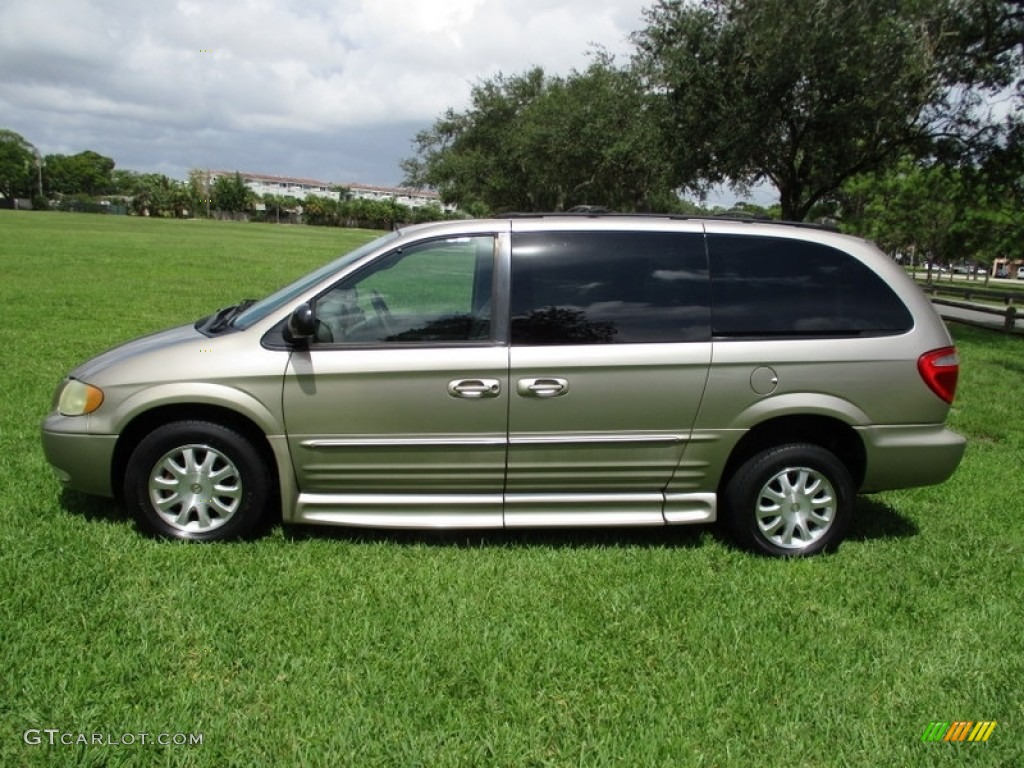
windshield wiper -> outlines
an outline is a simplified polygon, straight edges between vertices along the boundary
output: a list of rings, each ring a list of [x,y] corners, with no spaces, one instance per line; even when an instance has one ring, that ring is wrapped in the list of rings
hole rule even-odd
[[[227,328],[235,317],[254,303],[256,299],[244,299],[239,304],[225,308],[219,310],[204,323],[206,333],[217,333]]]

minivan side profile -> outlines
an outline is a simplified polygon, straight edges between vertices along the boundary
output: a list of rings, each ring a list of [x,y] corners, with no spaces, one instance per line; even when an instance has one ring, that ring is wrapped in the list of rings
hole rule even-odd
[[[158,536],[204,541],[249,536],[278,508],[284,522],[396,528],[494,528],[668,525],[722,521],[740,545],[769,556],[809,555],[838,547],[851,520],[856,494],[943,482],[958,467],[965,441],[945,426],[960,366],[949,334],[923,294],[898,266],[867,241],[804,225],[684,217],[589,214],[535,215],[411,226],[385,235],[268,296],[117,347],[77,367],[61,384],[42,427],[43,448],[61,483],[75,490],[123,499],[143,530]]]

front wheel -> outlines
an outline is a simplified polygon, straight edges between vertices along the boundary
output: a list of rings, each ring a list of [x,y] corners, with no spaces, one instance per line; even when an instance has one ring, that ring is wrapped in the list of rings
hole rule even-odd
[[[260,453],[246,437],[223,425],[200,421],[172,422],[157,428],[140,442],[130,457],[124,479],[124,499],[142,529],[155,536],[201,541],[227,540],[242,537],[252,532],[265,517],[272,490],[269,470]]]
[[[724,520],[738,544],[754,551],[773,556],[808,556],[837,547],[845,534],[851,519],[856,488],[847,467],[830,451],[813,444],[793,443],[766,449],[754,455],[741,465],[727,482],[723,492]]]

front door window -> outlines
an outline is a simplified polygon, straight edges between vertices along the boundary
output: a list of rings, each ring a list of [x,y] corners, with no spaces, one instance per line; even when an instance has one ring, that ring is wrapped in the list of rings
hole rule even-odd
[[[491,295],[495,238],[478,236],[441,239],[404,248],[387,255],[341,282],[315,301],[315,314],[319,324],[315,342],[322,344],[435,344],[488,341],[491,330]]]

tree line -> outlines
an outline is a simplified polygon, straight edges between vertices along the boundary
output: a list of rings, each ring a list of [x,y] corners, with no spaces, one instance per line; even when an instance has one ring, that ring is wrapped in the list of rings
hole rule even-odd
[[[759,184],[774,188],[780,201],[772,209],[752,211],[791,220],[828,220],[848,231],[873,238],[890,250],[947,261],[1023,258],[1024,226],[1024,0],[656,0],[643,13],[644,26],[632,35],[633,53],[624,64],[599,48],[592,52],[588,67],[554,76],[537,67],[480,81],[472,88],[468,108],[449,108],[413,139],[414,155],[401,162],[406,185],[433,189],[465,215],[563,210],[586,204],[626,212],[701,213],[704,209],[685,201],[723,183],[742,193]],[[11,131],[0,131],[0,192],[6,196],[124,195],[136,211],[162,216],[252,210],[254,199],[239,177],[220,177],[211,186],[195,171],[186,182],[115,169],[113,161],[94,152],[42,157],[26,140]],[[307,197],[302,203],[306,222],[339,225],[359,220],[383,227],[441,213],[396,209],[394,203],[353,200]],[[287,220],[295,209],[294,198],[261,199],[264,219]]]
[[[31,199],[34,210],[51,208],[83,211],[105,211],[112,203],[120,204],[133,214],[158,217],[213,217],[243,215],[249,219],[280,223],[303,222],[311,224],[389,229],[401,223],[417,223],[445,218],[446,214],[439,205],[409,207],[390,200],[370,200],[354,198],[346,187],[335,187],[337,199],[324,196],[309,196],[301,200],[291,195],[257,194],[247,186],[239,173],[220,175],[213,181],[205,170],[191,170],[185,182],[160,174],[118,169],[114,160],[89,149],[72,155],[51,154],[43,156],[28,140],[11,130],[0,129],[0,195],[8,199],[23,198]]]
[[[1020,259],[1024,228],[1024,0],[656,0],[644,13],[645,26],[632,35],[633,53],[624,65],[602,50],[593,51],[587,68],[553,76],[538,67],[477,82],[466,109],[449,108],[414,139],[415,155],[402,162],[406,184],[436,188],[444,201],[475,212],[558,210],[593,204],[623,211],[674,212],[682,210],[681,193],[699,196],[723,182],[742,192],[767,183],[778,193],[777,216],[790,220],[829,220],[852,232],[875,237],[892,250],[927,252],[952,260],[967,254],[982,260],[1005,254]]]

